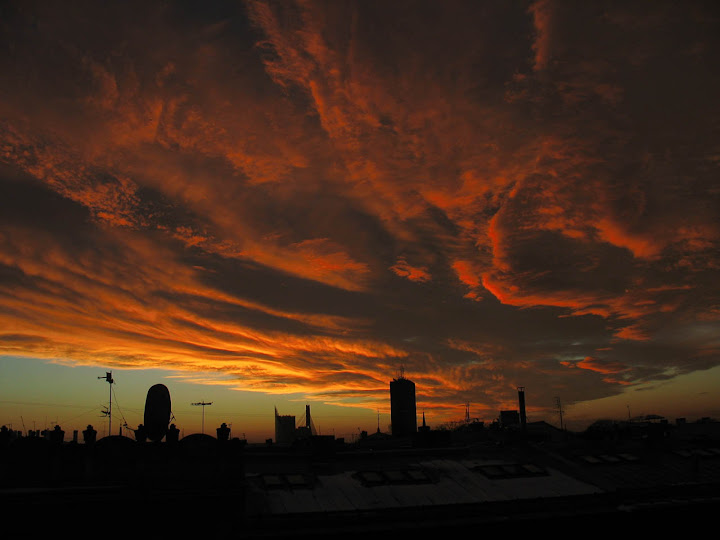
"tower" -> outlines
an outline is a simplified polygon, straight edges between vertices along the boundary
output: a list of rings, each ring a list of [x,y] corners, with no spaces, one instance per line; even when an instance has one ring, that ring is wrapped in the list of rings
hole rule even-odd
[[[415,392],[415,384],[401,374],[397,379],[393,379],[390,383],[391,411],[391,418],[392,432],[393,436],[407,437],[417,433],[416,403]]]
[[[526,420],[525,397],[525,387],[517,387],[520,413],[520,419],[521,428],[524,432],[526,428]]]

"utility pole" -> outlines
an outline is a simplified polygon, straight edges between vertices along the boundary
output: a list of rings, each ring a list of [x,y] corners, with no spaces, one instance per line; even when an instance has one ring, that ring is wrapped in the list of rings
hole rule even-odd
[[[109,392],[109,405],[107,414],[109,421],[108,431],[108,435],[112,435],[111,421],[112,423],[112,385],[114,381],[112,377],[112,372],[106,372],[106,376],[97,378],[107,381],[109,384],[110,391]]]
[[[191,403],[191,405],[196,406],[202,406],[202,432],[204,435],[204,410],[205,406],[213,405],[212,404],[212,402],[208,402],[200,401],[202,402]]]

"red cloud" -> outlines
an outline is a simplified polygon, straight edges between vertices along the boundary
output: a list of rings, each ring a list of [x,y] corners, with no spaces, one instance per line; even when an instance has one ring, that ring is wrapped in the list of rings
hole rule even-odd
[[[481,280],[479,275],[474,270],[471,263],[469,261],[457,260],[452,265],[452,267],[461,282],[472,289],[478,288],[481,284]]]
[[[613,334],[619,339],[641,341],[648,341],[650,338],[646,332],[642,330],[638,325],[634,325],[619,329]]]
[[[534,69],[539,70],[545,69],[548,65],[551,57],[551,39],[552,9],[551,0],[538,0],[530,6],[529,10],[532,15],[536,33],[536,39],[532,46],[535,52]]]
[[[584,359],[576,363],[576,366],[582,369],[585,369],[607,374],[616,373],[626,371],[628,367],[618,362],[608,361],[588,356]]]
[[[431,280],[431,276],[426,267],[413,267],[406,261],[404,257],[399,257],[395,265],[389,268],[399,276],[404,277],[412,281],[423,282],[427,282]]]
[[[605,374],[612,374],[627,371],[629,367],[619,362],[610,361],[588,356],[582,360],[578,361],[561,361],[560,363],[568,367],[583,369]]]

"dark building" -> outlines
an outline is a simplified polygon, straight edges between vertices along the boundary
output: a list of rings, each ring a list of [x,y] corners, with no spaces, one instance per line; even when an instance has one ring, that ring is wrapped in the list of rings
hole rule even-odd
[[[279,415],[276,408],[275,411],[275,441],[279,444],[291,444],[295,439],[295,416],[287,415]]]
[[[398,436],[405,437],[413,435],[417,432],[416,404],[415,393],[415,384],[401,375],[398,379],[393,379],[390,383],[391,409],[391,418],[392,432],[393,436]]]
[[[505,410],[500,412],[500,423],[502,427],[516,426],[520,425],[520,416],[517,410]]]

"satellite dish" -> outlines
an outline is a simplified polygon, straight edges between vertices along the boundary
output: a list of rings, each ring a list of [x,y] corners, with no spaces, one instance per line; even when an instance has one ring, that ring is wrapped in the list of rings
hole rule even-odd
[[[144,426],[146,430],[148,438],[152,441],[158,442],[166,435],[171,413],[171,403],[169,390],[164,384],[156,384],[149,389],[146,400],[144,415]]]

